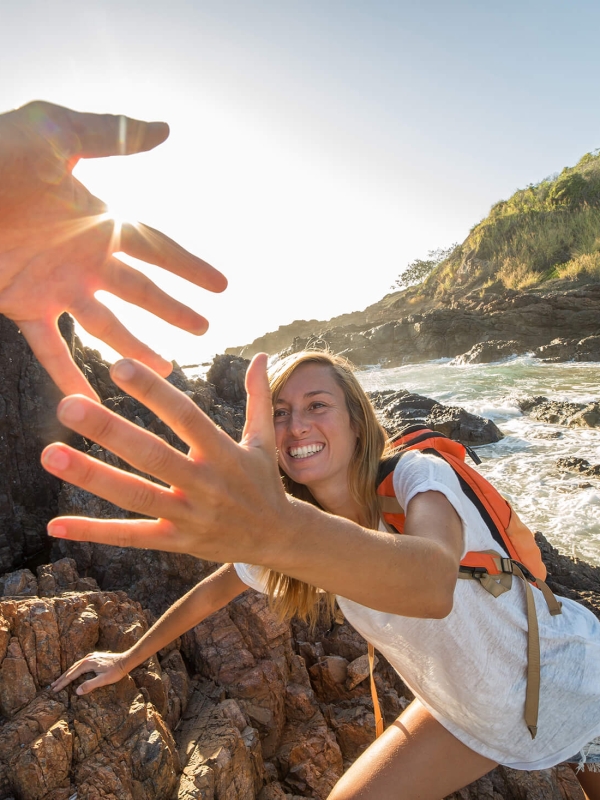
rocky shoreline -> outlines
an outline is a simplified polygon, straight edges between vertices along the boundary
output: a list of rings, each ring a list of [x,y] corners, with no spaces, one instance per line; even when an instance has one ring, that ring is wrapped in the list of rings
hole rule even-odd
[[[396,301],[392,295],[361,312],[332,319],[328,322],[298,321],[263,336],[246,346],[226,349],[226,353],[248,357],[262,351],[272,354],[288,349],[293,353],[315,342],[322,342],[338,353],[342,353],[358,366],[377,364],[387,367],[443,358],[454,358],[459,363],[485,363],[527,353],[546,361],[600,361],[600,283],[592,283],[571,289],[548,291],[478,290],[419,311],[409,308],[401,292]]]
[[[374,738],[374,723],[365,662],[366,644],[347,623],[321,624],[311,633],[303,623],[282,624],[275,618],[263,596],[249,590],[120,681],[80,699],[71,686],[56,695],[45,688],[73,661],[93,649],[123,650],[137,639],[166,607],[217,566],[188,556],[60,541],[50,547],[45,532],[46,521],[57,513],[75,513],[106,517],[123,515],[117,507],[49,477],[38,466],[41,447],[52,439],[68,436],[73,445],[112,464],[119,461],[93,443],[59,430],[53,420],[57,394],[12,324],[0,317],[0,370],[3,374],[0,415],[0,455],[6,468],[0,478],[0,800],[96,800],[193,800],[273,800],[326,797],[340,774]],[[373,393],[372,399],[384,425],[393,431],[417,419],[471,446],[499,440],[503,434],[490,421],[406,391]],[[234,355],[217,357],[205,380],[189,380],[177,368],[170,380],[234,438],[239,438],[245,410],[243,382],[247,361]],[[528,773],[499,768],[452,798],[584,798],[569,768]],[[185,446],[153,414],[111,384],[107,366],[94,351],[81,347],[67,318],[60,323],[74,354],[105,403],[136,423],[157,433],[179,449]],[[584,603],[600,618],[600,569],[561,555],[540,535],[538,539],[550,572],[551,589]],[[376,682],[386,721],[391,723],[411,699],[411,693],[381,656],[376,669]],[[566,424],[586,409],[545,409],[546,398],[533,398],[528,413],[564,413]],[[584,472],[593,465],[565,464],[562,468]]]

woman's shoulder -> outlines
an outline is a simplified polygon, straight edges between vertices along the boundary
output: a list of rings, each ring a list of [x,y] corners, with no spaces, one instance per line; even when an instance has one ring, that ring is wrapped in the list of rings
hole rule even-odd
[[[451,466],[440,456],[416,450],[412,450],[402,454],[398,459],[394,469],[394,481],[408,481],[412,482],[426,480],[441,481],[445,483],[449,481],[453,486],[459,483]]]
[[[428,491],[436,491],[444,494],[462,518],[464,514],[464,497],[457,477],[451,466],[441,457],[417,451],[409,451],[399,458],[394,470],[393,482],[396,495],[401,506],[406,509],[409,502],[416,494]]]

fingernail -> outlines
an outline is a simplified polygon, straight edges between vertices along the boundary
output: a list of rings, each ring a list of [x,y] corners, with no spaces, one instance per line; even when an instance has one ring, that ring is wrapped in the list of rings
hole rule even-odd
[[[67,452],[58,447],[50,447],[43,452],[42,457],[42,465],[48,469],[61,470],[67,469],[70,464],[70,458]]]
[[[83,421],[86,413],[85,406],[79,398],[66,398],[60,405],[58,412],[59,419],[64,422],[71,423],[77,423]]]
[[[47,531],[48,535],[57,538],[64,538],[67,532],[66,528],[62,525],[54,523],[49,523],[47,527]]]
[[[122,360],[114,364],[111,371],[113,377],[119,380],[126,381],[132,379],[135,374],[135,365],[129,360]]]
[[[84,694],[84,693],[81,687],[78,687],[76,690],[76,694],[80,696]]]

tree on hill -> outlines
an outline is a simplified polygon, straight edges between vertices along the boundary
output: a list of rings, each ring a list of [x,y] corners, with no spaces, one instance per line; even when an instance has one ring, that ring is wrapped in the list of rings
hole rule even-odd
[[[429,251],[427,259],[416,259],[407,266],[405,270],[400,273],[391,287],[392,290],[401,289],[422,283],[430,274],[434,268],[451,256],[460,245],[455,243],[446,249],[440,248]]]

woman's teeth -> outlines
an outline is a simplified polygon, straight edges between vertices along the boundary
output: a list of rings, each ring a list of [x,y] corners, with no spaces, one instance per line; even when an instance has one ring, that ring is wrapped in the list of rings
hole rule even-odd
[[[324,448],[324,444],[316,444],[300,447],[294,447],[289,449],[289,454],[294,458],[298,459],[305,458],[319,452]]]

